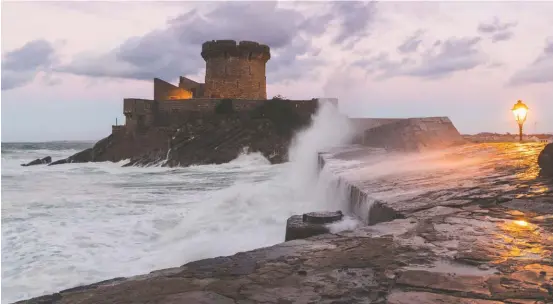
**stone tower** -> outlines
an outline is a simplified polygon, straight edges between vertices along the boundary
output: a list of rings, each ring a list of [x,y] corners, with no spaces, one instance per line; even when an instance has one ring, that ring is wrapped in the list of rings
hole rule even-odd
[[[266,99],[266,64],[270,57],[270,48],[266,45],[248,41],[242,41],[238,43],[233,40],[216,40],[205,42],[202,46],[202,51],[201,55],[206,62],[205,87],[204,96],[210,98],[260,99]]]

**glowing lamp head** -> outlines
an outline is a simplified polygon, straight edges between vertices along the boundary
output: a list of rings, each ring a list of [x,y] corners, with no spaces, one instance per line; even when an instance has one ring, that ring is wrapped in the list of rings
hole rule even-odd
[[[516,104],[514,106],[512,110],[514,115],[517,122],[517,123],[522,124],[524,123],[527,117],[528,110],[529,108],[520,100],[518,100]]]

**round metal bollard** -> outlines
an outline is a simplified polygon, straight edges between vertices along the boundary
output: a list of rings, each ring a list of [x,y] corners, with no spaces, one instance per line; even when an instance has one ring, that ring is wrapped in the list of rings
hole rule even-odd
[[[295,240],[296,239],[304,239],[313,236],[328,233],[331,231],[325,225],[342,220],[344,214],[340,211],[335,212],[316,212],[306,213],[302,215],[295,215],[289,218],[287,221],[285,241]]]

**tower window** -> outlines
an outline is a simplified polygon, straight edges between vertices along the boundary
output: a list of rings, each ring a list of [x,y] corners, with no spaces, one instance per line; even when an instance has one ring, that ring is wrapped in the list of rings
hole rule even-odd
[[[239,81],[237,79],[236,84],[237,89],[239,86]]]
[[[249,66],[249,75],[252,75],[251,66]]]
[[[253,60],[252,59],[252,54],[253,56],[252,52],[250,52],[248,58],[249,61]]]

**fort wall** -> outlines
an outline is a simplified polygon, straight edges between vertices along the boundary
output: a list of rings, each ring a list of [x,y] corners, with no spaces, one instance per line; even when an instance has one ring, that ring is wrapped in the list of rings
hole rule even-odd
[[[263,45],[255,42],[243,41],[238,43],[233,40],[218,40],[204,43],[202,46],[202,56],[206,62],[206,67],[204,97],[215,98],[250,99],[266,99],[266,63],[270,58],[270,49],[267,45]]]
[[[178,87],[179,87],[192,92],[192,97],[195,98],[200,98],[204,97],[204,89],[205,87],[203,83],[199,83],[185,77],[181,76],[179,78],[179,83]]]
[[[125,127],[130,131],[139,131],[143,129],[153,125],[155,121],[155,115],[154,115],[157,110],[156,106],[156,102],[153,100],[126,98],[124,101],[124,114],[126,118]]]
[[[445,148],[466,142],[448,117],[429,117],[427,118],[416,118],[402,119],[395,122],[384,124],[365,131],[362,144],[368,146],[385,148],[390,150],[413,151],[421,151],[430,149]]]
[[[126,130],[125,126],[121,125],[112,125],[112,135],[117,136],[124,134],[126,131]]]
[[[123,103],[124,111],[125,116],[128,113],[135,115],[133,114],[146,114],[152,111],[153,105],[155,102],[154,100],[135,98],[125,98]]]
[[[189,111],[210,112],[214,111],[216,106],[224,99],[200,98],[193,98],[195,99],[177,100],[168,100],[158,103],[158,108],[160,112],[172,112]],[[233,107],[235,111],[248,111],[267,102],[267,100],[251,99],[231,99]],[[312,100],[279,100],[278,102],[291,104],[299,112],[306,112],[313,113],[317,106],[317,99]]]
[[[194,99],[180,100],[170,100],[159,102],[158,106],[159,112],[170,112],[193,111],[197,111],[204,112],[213,111],[216,104],[217,99],[199,98],[192,98]]]
[[[381,126],[386,124],[393,123],[403,120],[407,119],[405,118],[350,118],[350,120],[352,124],[356,129],[361,131],[362,132],[363,132],[369,129]]]
[[[172,85],[172,84],[162,80],[158,78],[154,78],[154,100],[165,100],[184,99],[188,99],[193,97],[193,92],[190,90]]]
[[[315,113],[318,103],[318,99],[306,100],[280,100],[276,101],[243,99],[223,99],[197,98],[177,100],[152,100],[128,98],[124,100],[124,112],[126,119],[126,130],[132,131],[151,126],[165,126],[182,123],[191,118],[200,115],[208,113],[215,113],[216,107],[224,101],[230,100],[234,111],[243,112],[251,110],[268,102],[275,102],[288,104],[292,106],[300,116],[309,116]]]
[[[352,142],[355,144],[361,144],[363,143],[365,131],[374,128],[387,124],[394,123],[405,119],[397,118],[350,118],[351,125],[352,125],[355,131],[355,135]]]

